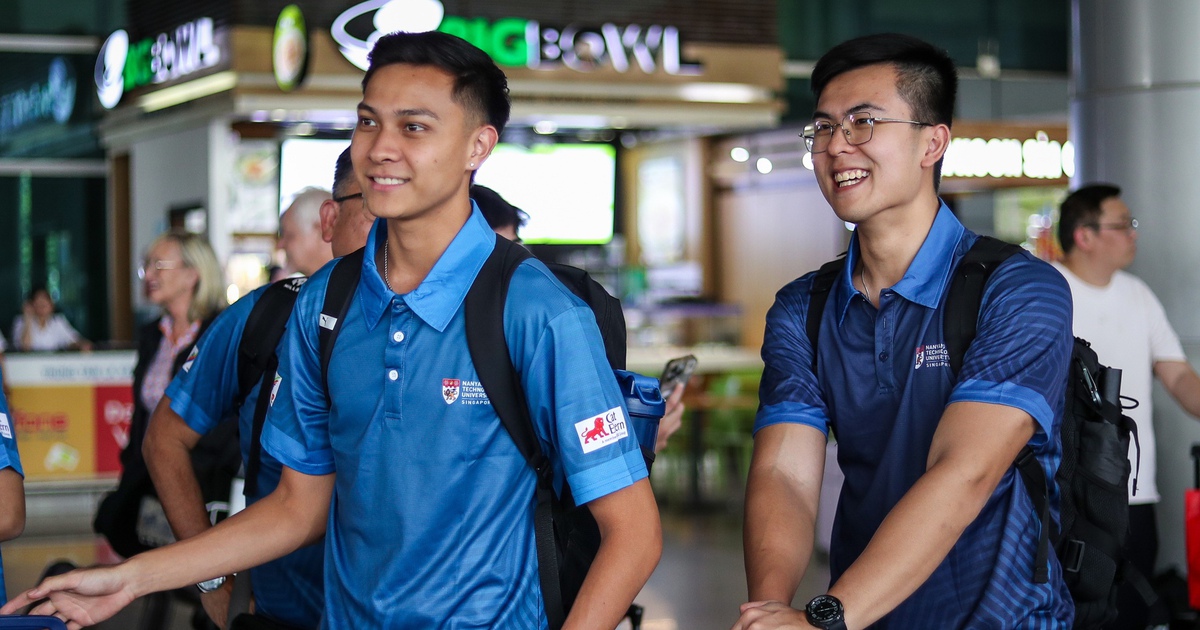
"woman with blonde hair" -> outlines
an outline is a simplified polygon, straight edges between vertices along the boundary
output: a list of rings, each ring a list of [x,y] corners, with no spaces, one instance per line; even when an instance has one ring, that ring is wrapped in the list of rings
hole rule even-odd
[[[101,505],[94,524],[96,531],[106,536],[116,551],[126,557],[147,549],[144,532],[139,538],[136,526],[142,496],[153,495],[153,487],[142,456],[142,444],[150,417],[174,375],[183,367],[197,340],[215,317],[226,305],[222,270],[210,245],[204,238],[190,233],[168,232],[158,237],[150,246],[139,272],[146,299],[161,309],[160,317],[139,328],[133,386],[134,411],[131,421],[129,440],[121,454],[123,471],[118,490],[107,497]]]

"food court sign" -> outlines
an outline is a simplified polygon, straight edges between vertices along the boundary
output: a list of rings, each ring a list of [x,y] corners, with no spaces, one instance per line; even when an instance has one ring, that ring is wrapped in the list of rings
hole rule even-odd
[[[367,69],[369,52],[379,37],[395,31],[424,32],[435,30],[461,37],[486,52],[501,66],[524,66],[535,69],[549,70],[563,67],[585,73],[606,68],[622,73],[638,70],[649,75],[659,70],[676,75],[695,75],[701,72],[700,65],[682,61],[679,30],[673,26],[618,25],[609,23],[593,28],[572,24],[560,27],[551,27],[529,19],[512,17],[494,21],[445,15],[444,6],[437,0],[368,0],[352,7],[338,16],[332,25],[331,34],[346,59],[361,69]]]
[[[228,57],[221,42],[221,35],[214,26],[214,19],[203,17],[180,25],[169,31],[134,41],[124,29],[112,33],[102,46],[95,68],[95,82],[100,103],[107,109],[113,109],[127,92],[149,85],[158,85],[189,78],[215,67]]]

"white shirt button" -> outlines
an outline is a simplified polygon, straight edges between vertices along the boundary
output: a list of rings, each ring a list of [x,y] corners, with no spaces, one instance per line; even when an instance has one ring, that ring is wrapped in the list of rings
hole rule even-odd
[[[388,378],[392,381],[396,381],[398,378],[398,371],[393,369],[388,372]]]
[[[402,342],[405,337],[404,333],[400,331],[396,331],[393,336],[394,342]]]

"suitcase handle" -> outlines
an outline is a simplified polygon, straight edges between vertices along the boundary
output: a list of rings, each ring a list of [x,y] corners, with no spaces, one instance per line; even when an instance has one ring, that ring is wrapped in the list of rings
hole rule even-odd
[[[1193,461],[1194,475],[1194,488],[1200,488],[1200,443],[1194,443],[1191,448],[1191,457]]]

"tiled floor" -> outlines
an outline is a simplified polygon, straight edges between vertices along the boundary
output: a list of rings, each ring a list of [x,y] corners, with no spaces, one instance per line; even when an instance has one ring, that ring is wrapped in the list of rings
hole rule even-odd
[[[664,551],[660,565],[636,601],[646,610],[642,628],[646,630],[726,630],[736,621],[738,606],[746,597],[741,544],[741,518],[730,509],[714,508],[698,511],[687,511],[665,507],[663,511]],[[46,565],[57,559],[68,559],[77,564],[90,564],[104,559],[103,546],[87,533],[90,528],[90,516],[41,504],[31,511],[30,527],[26,535],[3,546],[5,576],[10,593],[32,586]],[[827,567],[820,565],[813,567],[796,597],[802,602],[824,589],[828,578]],[[100,627],[109,630],[139,628],[140,604],[136,604]],[[171,623],[166,630],[187,630],[191,611],[184,603],[172,606]]]

